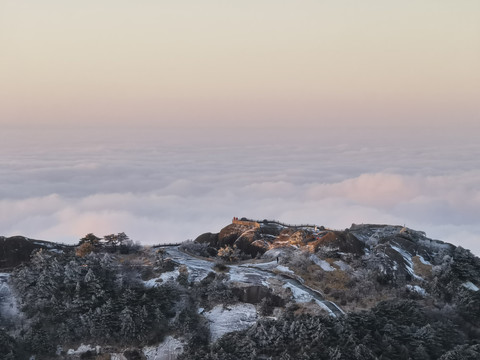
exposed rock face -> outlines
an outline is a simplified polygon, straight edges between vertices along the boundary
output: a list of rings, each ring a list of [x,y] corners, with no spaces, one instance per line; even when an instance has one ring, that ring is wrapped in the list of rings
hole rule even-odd
[[[218,243],[220,247],[227,246],[233,246],[236,241],[243,237],[249,239],[253,239],[256,229],[250,226],[238,224],[230,224],[221,230],[218,236]]]
[[[266,241],[264,239],[260,239],[252,242],[251,245],[257,249],[259,251],[257,252],[263,253],[269,250],[270,246],[270,244]]]
[[[72,248],[70,247],[45,241],[31,239],[21,236],[15,236],[11,237],[0,237],[0,269],[10,269],[22,263],[30,260],[31,255],[35,250],[42,249],[61,251],[64,251]]]
[[[272,257],[282,259],[288,249],[313,254],[321,261],[321,268],[329,268],[342,270],[351,269],[348,264],[355,261],[365,267],[376,270],[385,281],[390,282],[399,280],[408,281],[413,278],[422,278],[414,271],[418,271],[428,278],[432,273],[432,265],[428,264],[432,260],[432,248],[453,251],[455,246],[427,238],[424,232],[414,230],[400,226],[368,224],[357,225],[353,224],[350,228],[343,231],[326,229],[322,226],[314,226],[310,225],[300,226],[282,224],[274,221],[238,221],[228,225],[217,234],[206,233],[198,237],[196,241],[209,244],[212,254],[217,250],[224,247],[229,247],[239,250],[244,254],[254,257],[278,249],[283,254]]]
[[[247,303],[256,304],[261,302],[261,300],[265,298],[269,293],[269,289],[264,286],[245,286],[243,287],[238,287],[234,288],[234,293],[242,302]]]
[[[218,247],[218,234],[213,234],[209,232],[198,236],[195,240],[195,242],[201,243],[205,243],[212,247]]]
[[[293,233],[287,240],[290,246],[301,246],[305,245],[306,235],[307,234],[303,231],[295,231],[295,229]]]
[[[290,247],[307,250],[314,253],[322,249],[326,252],[329,248],[332,252],[343,252],[352,254],[356,256],[364,255],[365,243],[360,240],[352,233],[348,231],[336,231],[326,230],[323,226],[318,229],[308,228],[298,228],[294,226],[283,226],[270,223],[266,221],[256,223],[251,222],[233,223],[225,227],[217,234],[206,233],[198,237],[195,241],[208,244],[218,249],[226,246],[235,247],[239,249],[243,252],[254,257],[259,253],[262,254],[270,249]]]
[[[254,257],[259,253],[264,253],[269,247],[265,242],[261,233],[261,227],[253,223],[243,222],[245,223],[233,223],[223,228],[218,235],[218,248],[228,246],[237,248],[246,254]]]
[[[362,244],[364,249],[369,249],[371,256],[369,263],[370,266],[376,266],[384,275],[386,279],[404,279],[409,281],[413,278],[421,279],[417,272],[427,277],[431,276],[432,270],[432,265],[428,262],[433,261],[433,255],[440,251],[449,252],[454,250],[455,246],[440,241],[427,238],[424,232],[410,229],[401,226],[381,225],[366,225],[353,225],[348,229],[348,233],[352,235]]]
[[[311,252],[315,252],[323,248],[330,249],[330,251],[349,253],[360,256],[364,254],[364,249],[365,245],[352,234],[348,232],[332,231],[324,231],[314,240],[308,243],[308,247]]]

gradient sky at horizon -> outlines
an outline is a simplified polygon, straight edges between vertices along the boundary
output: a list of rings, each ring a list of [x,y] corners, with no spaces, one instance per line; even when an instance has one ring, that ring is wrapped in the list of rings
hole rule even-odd
[[[280,125],[313,127],[358,125],[411,127],[420,124],[427,126],[474,126],[478,123],[480,90],[480,3],[476,1],[427,0],[394,2],[381,0],[355,1],[260,1],[227,2],[215,0],[195,1],[124,1],[102,0],[75,2],[52,0],[2,0],[0,4],[0,125],[39,125],[70,126],[80,124],[129,125],[133,123],[158,127],[219,126],[227,127]]]

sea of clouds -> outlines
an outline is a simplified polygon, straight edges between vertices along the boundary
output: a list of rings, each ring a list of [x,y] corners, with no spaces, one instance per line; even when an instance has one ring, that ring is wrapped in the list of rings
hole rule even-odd
[[[235,216],[259,219],[275,219],[290,223],[313,223],[336,229],[344,229],[355,223],[383,223],[403,225],[426,232],[429,237],[455,243],[480,254],[480,146],[472,137],[441,133],[434,136],[425,131],[419,133],[359,131],[288,131],[224,129],[216,132],[198,129],[168,131],[155,129],[139,133],[127,130],[121,132],[94,128],[68,132],[23,130],[15,129],[1,134],[0,185],[0,236],[22,235],[34,238],[73,243],[87,233],[92,232],[99,236],[123,231],[134,240],[146,244],[177,242],[194,238],[203,232],[217,232]]]

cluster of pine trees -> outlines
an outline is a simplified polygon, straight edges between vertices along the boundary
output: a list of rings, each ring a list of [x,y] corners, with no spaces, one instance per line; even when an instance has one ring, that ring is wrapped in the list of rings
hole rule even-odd
[[[197,283],[189,282],[188,268],[182,265],[178,269],[179,275],[175,282],[168,282],[160,286],[146,287],[142,275],[147,279],[157,277],[159,273],[174,270],[175,265],[160,248],[156,253],[153,263],[143,268],[138,261],[127,262],[130,255],[121,255],[123,246],[130,244],[124,254],[135,250],[122,232],[115,236],[122,241],[107,245],[91,233],[82,239],[75,254],[38,251],[29,262],[15,268],[9,281],[18,301],[22,316],[7,330],[0,328],[0,359],[22,359],[34,354],[48,358],[58,352],[57,345],[76,347],[80,342],[101,345],[140,346],[158,344],[167,333],[181,335],[187,342],[186,351],[178,360],[281,359],[328,359],[365,360],[436,359],[447,360],[480,359],[480,291],[476,291],[471,282],[480,278],[480,259],[461,247],[437,253],[429,279],[421,283],[426,293],[422,295],[404,290],[408,280],[382,282],[375,276],[375,270],[367,267],[356,271],[358,284],[346,283],[341,295],[347,298],[355,292],[364,297],[370,292],[395,295],[396,299],[381,302],[368,311],[351,312],[339,318],[305,315],[304,310],[294,303],[278,302],[268,293],[258,308],[261,315],[271,315],[274,306],[284,307],[283,315],[277,319],[264,318],[248,330],[228,334],[213,344],[209,343],[208,321],[197,313],[199,308],[209,309],[218,304],[228,305],[241,301],[243,294],[228,281],[228,267],[219,268]],[[310,255],[296,253],[287,264],[307,274]],[[206,246],[188,242],[188,250],[208,254]]]
[[[0,355],[1,353],[0,358],[3,360],[14,360],[19,359],[19,355],[17,343],[13,337],[9,335],[5,329],[0,328]]]
[[[228,334],[212,345],[201,349],[191,348],[179,358],[183,360],[237,360],[250,359],[311,360],[315,359],[336,360],[402,359],[425,360],[433,359],[450,360],[480,359],[480,345],[478,335],[459,324],[459,320],[455,315],[433,310],[420,306],[417,302],[410,300],[393,300],[380,303],[370,311],[349,314],[339,319],[321,316],[297,315],[291,309],[277,320],[265,318],[248,330]]]
[[[467,323],[471,323],[475,327],[480,328],[480,291],[473,291],[466,286],[470,281],[480,279],[480,258],[475,256],[468,250],[458,246],[450,255],[446,255],[443,260],[442,265],[435,268],[435,276],[428,288],[435,296],[447,303],[454,304],[458,313],[462,316]]]
[[[84,342],[92,341],[96,344],[109,343],[139,344],[158,343],[169,329],[168,319],[175,315],[174,306],[179,297],[178,287],[171,283],[156,287],[145,287],[139,276],[138,270],[114,260],[113,255],[106,253],[90,253],[84,257],[40,251],[33,256],[31,262],[15,269],[10,278],[11,284],[20,302],[20,307],[24,317],[21,330],[15,338],[20,348],[28,352],[38,354],[51,354],[56,352],[56,344],[75,344],[80,340]]]

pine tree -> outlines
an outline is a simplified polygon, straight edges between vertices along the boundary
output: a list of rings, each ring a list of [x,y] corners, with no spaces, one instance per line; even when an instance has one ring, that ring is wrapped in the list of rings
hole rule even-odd
[[[99,246],[101,238],[99,238],[92,233],[89,233],[79,240],[79,245],[81,245],[87,243],[92,245],[94,248]]]
[[[131,309],[127,306],[121,311],[120,316],[120,333],[122,338],[126,340],[137,337],[137,330],[134,319],[133,318],[133,313]]]
[[[414,351],[412,355],[412,358],[415,360],[430,360],[431,358],[426,349],[423,345],[419,345]]]

